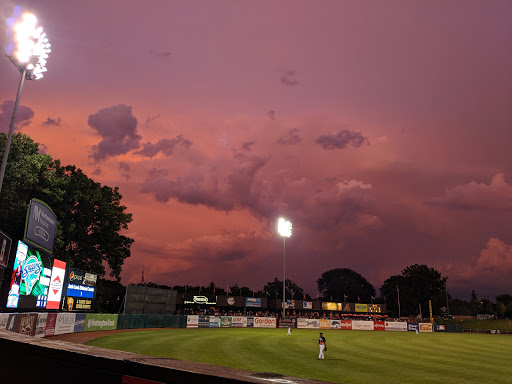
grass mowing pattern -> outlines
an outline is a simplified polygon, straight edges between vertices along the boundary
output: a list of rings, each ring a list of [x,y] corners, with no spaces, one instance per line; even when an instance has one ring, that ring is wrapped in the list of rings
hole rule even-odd
[[[289,376],[301,377],[346,384],[363,383],[390,383],[428,384],[446,382],[452,384],[462,384],[503,383],[512,382],[512,338],[507,336],[449,333],[429,333],[361,331],[323,330],[328,346],[325,360],[318,360],[318,330],[293,329],[292,336],[286,336],[287,329],[253,329],[249,328],[205,329],[165,329],[153,331],[138,331],[115,334],[92,340],[86,344],[106,348],[133,352],[147,355],[172,358],[253,371],[278,373]]]

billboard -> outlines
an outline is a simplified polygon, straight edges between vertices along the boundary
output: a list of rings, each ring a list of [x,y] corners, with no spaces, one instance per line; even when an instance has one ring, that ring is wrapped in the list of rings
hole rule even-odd
[[[55,258],[52,269],[52,274],[50,280],[50,286],[48,292],[48,297],[46,307],[48,309],[59,309],[62,293],[65,271],[66,267],[66,263],[56,259]]]
[[[71,268],[67,272],[63,304],[62,309],[65,311],[88,311],[92,310],[92,305],[95,294],[97,275],[89,273],[87,273],[77,269]]]
[[[355,305],[355,312],[362,312],[367,313],[368,311],[368,305],[366,304],[362,304],[358,303],[356,304]]]
[[[11,248],[12,242],[11,238],[5,233],[1,230],[0,231],[0,268],[6,268],[8,264],[9,256]]]
[[[303,309],[312,309],[312,302],[310,301],[303,301]]]
[[[364,330],[373,331],[374,329],[374,322],[372,321],[367,321],[353,320],[352,323],[352,330]]]
[[[55,215],[51,208],[47,204],[40,200],[36,199],[31,199],[27,212],[27,216],[24,237],[24,241],[32,245],[43,249],[50,254],[52,254],[57,225],[57,220]]]
[[[257,328],[276,328],[277,326],[277,322],[276,318],[264,317],[254,317],[254,327]]]
[[[246,307],[261,307],[261,298],[256,298],[246,297]]]
[[[87,313],[85,318],[84,331],[110,330],[117,329],[117,325],[118,315],[116,314],[95,314]],[[74,321],[73,324],[74,327]]]
[[[184,304],[188,304],[209,305],[215,305],[217,304],[217,300],[216,296],[208,296],[200,295],[188,294],[184,294]]]
[[[11,308],[27,309],[46,308],[52,270],[52,263],[48,255],[35,249],[19,240],[17,247],[6,307]]]

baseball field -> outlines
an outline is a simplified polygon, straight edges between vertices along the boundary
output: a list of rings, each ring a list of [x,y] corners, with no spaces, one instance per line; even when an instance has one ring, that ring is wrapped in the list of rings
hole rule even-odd
[[[286,329],[221,329],[206,329],[168,329],[120,333],[106,336],[86,342],[90,345],[160,357],[165,357],[253,371],[278,373],[288,376],[301,377],[344,384],[367,383],[446,383],[457,384],[506,383],[512,380],[512,336],[481,334],[395,332],[323,330],[328,348],[324,360],[318,360],[318,330],[294,329],[291,336],[286,335]]]

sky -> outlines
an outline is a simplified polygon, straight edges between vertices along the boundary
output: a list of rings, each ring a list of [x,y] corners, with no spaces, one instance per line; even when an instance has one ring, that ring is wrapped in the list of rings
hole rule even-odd
[[[321,273],[336,268],[349,268],[363,275],[378,290],[385,280],[413,264],[424,264],[441,272],[453,297],[469,300],[473,289],[481,299],[511,292],[512,251],[512,1],[435,0],[421,1],[181,0],[112,0],[106,1],[44,0],[20,1],[0,0],[0,44],[6,45],[6,21],[16,5],[35,14],[48,35],[52,48],[43,80],[25,81],[15,130],[28,134],[52,157],[81,168],[92,179],[110,187],[118,186],[133,220],[125,234],[135,240],[121,275],[123,284],[139,283],[143,268],[145,281],[168,285],[208,285],[211,281],[222,288],[236,284],[258,290],[284,274],[314,298]],[[0,132],[8,130],[20,74],[5,56],[0,57]],[[293,235],[285,240],[276,231],[279,216],[293,222]]]

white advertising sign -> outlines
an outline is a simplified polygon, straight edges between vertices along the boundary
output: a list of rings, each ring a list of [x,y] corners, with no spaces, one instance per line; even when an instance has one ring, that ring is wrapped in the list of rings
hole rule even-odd
[[[55,331],[54,335],[56,335],[68,333],[74,333],[75,315],[75,313],[59,313],[58,315],[57,313],[57,318],[55,327]]]
[[[36,324],[35,337],[44,337],[45,333],[46,326],[46,322],[48,314],[46,313],[38,313],[37,323]]]
[[[197,315],[188,315],[187,318],[187,328],[198,328],[199,316]]]
[[[277,324],[276,318],[264,317],[255,317],[254,320],[254,327],[257,328],[276,328]]]
[[[6,329],[9,316],[9,314],[0,314],[0,330],[4,330]]]
[[[318,329],[319,327],[319,320],[317,319],[310,319],[304,318],[300,318],[298,319],[297,320],[297,328],[303,328],[314,329]]]
[[[353,320],[352,323],[352,330],[369,330],[373,331],[374,329],[374,322],[372,321],[367,321]]]
[[[243,327],[247,327],[247,319],[246,317],[234,316],[232,318],[231,327],[236,327],[238,328]]]
[[[405,322],[385,322],[385,330],[388,331],[407,331],[407,323]]]

